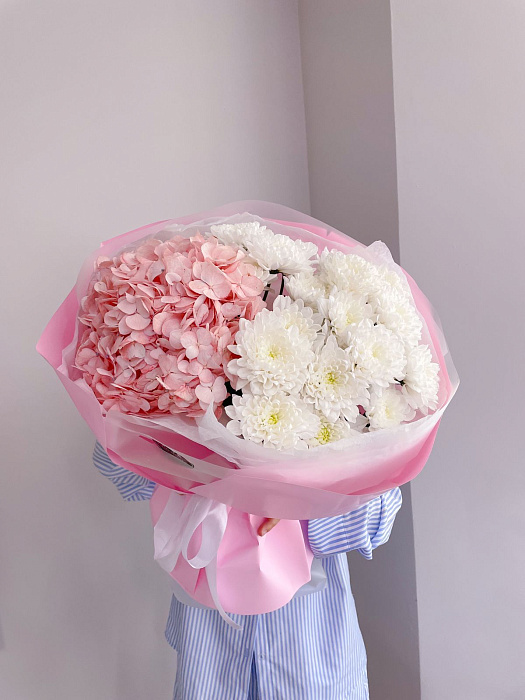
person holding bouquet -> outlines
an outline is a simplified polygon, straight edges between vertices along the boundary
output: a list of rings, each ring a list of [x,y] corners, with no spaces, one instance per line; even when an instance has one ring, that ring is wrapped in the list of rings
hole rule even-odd
[[[241,627],[240,631],[226,624],[217,610],[185,603],[173,596],[165,633],[167,641],[177,652],[177,669],[173,700],[304,700],[365,700],[369,698],[365,650],[350,586],[346,552],[354,549],[370,560],[373,550],[388,540],[402,502],[401,489],[395,488],[347,514],[307,521],[308,540],[315,558],[319,560],[326,576],[326,585],[320,590],[294,598],[281,609],[258,615],[230,615]],[[98,442],[92,459],[100,472],[111,480],[128,502],[151,499],[156,484],[121,467],[112,462]],[[263,536],[279,523],[277,519],[266,519],[257,532]]]
[[[399,487],[419,474],[431,451],[442,416],[459,383],[437,315],[413,279],[395,263],[386,245],[379,240],[367,246],[308,216],[271,203],[242,201],[209,212],[154,223],[108,240],[84,262],[75,285],[42,334],[37,350],[49,361],[97,439],[94,462],[128,500],[150,499],[155,559],[170,577],[174,593],[165,637],[179,655],[174,700],[363,700],[368,697],[366,655],[351,591],[345,552],[356,549],[368,559],[376,547],[387,541],[402,500]]]

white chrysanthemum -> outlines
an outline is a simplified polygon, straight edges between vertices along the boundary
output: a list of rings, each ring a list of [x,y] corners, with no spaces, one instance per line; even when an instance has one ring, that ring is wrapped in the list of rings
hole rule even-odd
[[[239,223],[211,225],[210,231],[222,244],[243,250],[248,254],[250,242],[257,238],[261,232],[267,230],[266,226],[261,226],[260,222],[243,222]],[[261,267],[250,256],[244,261],[253,263],[254,270],[253,274],[266,283],[274,279],[276,275],[270,275],[269,270]]]
[[[272,307],[272,314],[278,318],[285,329],[290,329],[294,326],[300,335],[308,339],[312,342],[316,339],[317,335],[321,328],[322,317],[314,313],[312,309],[304,304],[303,300],[292,301],[291,297],[279,296],[274,300]]]
[[[236,248],[248,250],[247,244],[251,240],[258,236],[260,232],[266,230],[266,226],[261,226],[260,222],[240,222],[242,223],[217,224],[210,227],[211,232],[222,244]]]
[[[379,293],[385,289],[394,289],[408,300],[412,300],[412,294],[407,279],[402,273],[398,273],[393,269],[385,265],[376,265],[376,282],[375,287],[369,290],[372,297],[376,291]]]
[[[269,271],[262,268],[254,262],[251,258],[247,258],[244,262],[251,263],[253,270],[252,274],[259,278],[266,286],[278,275],[270,275]]]
[[[370,425],[370,430],[374,430],[394,427],[402,423],[413,419],[415,412],[408,402],[402,391],[395,386],[389,386],[389,387],[372,392],[367,412]]]
[[[251,393],[270,395],[283,391],[292,394],[300,392],[307,376],[307,368],[314,358],[311,340],[307,332],[300,331],[296,325],[286,327],[279,315],[263,308],[255,317],[252,322],[242,318],[239,323],[239,330],[235,337],[235,344],[228,347],[234,354],[239,356],[228,363],[227,374],[238,390],[249,385]]]
[[[233,420],[227,423],[227,428],[235,434],[257,443],[280,450],[289,449],[307,449],[309,440],[313,439],[320,431],[320,418],[296,396],[289,396],[280,392],[271,396],[245,394],[241,397],[233,396],[232,405],[225,407],[226,414]]]
[[[250,237],[246,244],[249,255],[259,266],[268,271],[279,272],[285,275],[292,275],[304,272],[311,272],[317,255],[317,246],[313,243],[300,240],[294,240],[285,235],[277,234],[266,228],[261,228],[256,236]]]
[[[321,282],[331,288],[335,286],[338,290],[343,290],[365,295],[376,286],[377,266],[355,254],[345,254],[340,251],[323,249],[320,257],[318,269]]]
[[[325,298],[329,292],[326,287],[321,281],[319,276],[309,271],[300,273],[286,278],[285,287],[289,295],[293,300],[297,300],[301,299],[305,304],[317,311],[319,300]]]
[[[437,408],[439,384],[439,365],[433,362],[431,351],[427,345],[420,345],[408,349],[405,376],[402,390],[407,400],[413,408],[419,409],[425,414]]]
[[[309,368],[308,377],[303,390],[304,400],[310,403],[330,421],[335,422],[341,415],[350,421],[354,421],[359,413],[358,405],[367,400],[368,396],[366,384],[362,377],[354,372],[352,359],[345,351],[338,347],[337,342],[334,336],[330,336]]]
[[[378,297],[378,304],[376,308],[378,319],[384,326],[398,335],[403,342],[410,346],[416,346],[421,339],[422,331],[422,322],[412,302],[405,296],[395,288],[391,288],[382,292]]]
[[[351,437],[355,433],[357,437],[357,431],[352,430],[349,423],[345,419],[340,418],[335,421],[330,421],[321,413],[317,413],[320,420],[320,426],[319,430],[315,436],[308,441],[311,448],[316,447],[340,441],[342,439]]]
[[[366,295],[341,290],[343,291],[333,291],[328,298],[319,301],[319,310],[329,321],[340,343],[345,344],[349,329],[353,326],[358,324],[364,320],[371,318],[373,311],[372,307],[367,302]]]
[[[371,322],[365,320],[350,330],[348,337],[348,352],[355,364],[357,369],[369,383],[373,383],[385,388],[391,383],[404,378],[406,361],[404,344],[394,332],[386,328],[381,324],[375,325]]]

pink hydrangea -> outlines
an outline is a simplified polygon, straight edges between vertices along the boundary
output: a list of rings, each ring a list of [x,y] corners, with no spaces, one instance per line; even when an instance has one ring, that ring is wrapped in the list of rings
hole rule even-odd
[[[77,350],[75,364],[105,409],[144,415],[160,413],[181,413],[194,417],[203,414],[211,404],[218,415],[227,394],[224,369],[232,356],[228,349],[238,328],[240,318],[252,319],[265,305],[261,297],[263,285],[242,251],[198,234],[192,238],[176,236],[166,241],[149,239],[111,259],[99,257],[86,295],[82,300],[79,321],[85,326]]]

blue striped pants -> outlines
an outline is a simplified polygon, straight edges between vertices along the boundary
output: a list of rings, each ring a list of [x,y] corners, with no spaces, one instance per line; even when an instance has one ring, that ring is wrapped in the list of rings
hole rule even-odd
[[[259,700],[258,688],[257,681],[257,672],[256,670],[255,653],[252,657],[251,673],[250,678],[250,684],[248,692],[247,700]],[[177,700],[177,690],[175,690],[174,700]]]
[[[257,683],[257,675],[255,657],[255,653],[252,657],[251,673],[249,691],[247,700],[258,700],[259,697]]]

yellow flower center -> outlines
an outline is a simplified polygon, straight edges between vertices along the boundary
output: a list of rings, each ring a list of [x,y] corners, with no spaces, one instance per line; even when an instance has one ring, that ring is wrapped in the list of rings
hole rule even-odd
[[[279,417],[277,413],[272,413],[268,418],[267,422],[269,423],[267,424],[274,425],[278,423]]]
[[[330,384],[332,385],[337,383],[337,373],[331,370],[326,373],[325,378],[326,383]]]
[[[283,354],[282,350],[279,346],[274,344],[267,347],[265,349],[261,348],[261,355],[269,359],[273,360],[281,358]]]
[[[332,433],[331,429],[327,426],[323,426],[320,430],[317,436],[317,441],[321,444],[326,444],[330,442],[331,441]]]

